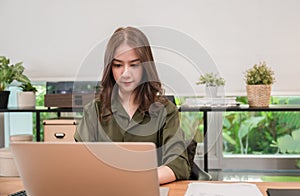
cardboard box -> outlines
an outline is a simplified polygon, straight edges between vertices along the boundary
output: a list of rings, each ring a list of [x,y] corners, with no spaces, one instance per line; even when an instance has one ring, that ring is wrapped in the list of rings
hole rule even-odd
[[[26,142],[24,141],[32,142],[33,140],[33,135],[31,134],[19,134],[15,135],[11,135],[10,138],[10,142]]]
[[[44,141],[47,142],[75,142],[74,137],[74,136],[79,119],[49,119],[43,121],[44,127]]]

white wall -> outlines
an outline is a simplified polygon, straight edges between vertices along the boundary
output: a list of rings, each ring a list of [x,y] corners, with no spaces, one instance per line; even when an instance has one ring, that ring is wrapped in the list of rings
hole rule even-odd
[[[300,95],[300,79],[299,74],[300,68],[300,1],[296,0],[192,0],[188,1],[176,0],[169,1],[153,0],[129,0],[125,1],[109,0],[98,1],[94,0],[0,0],[0,54],[11,58],[12,62],[23,61],[26,68],[26,73],[34,80],[71,80],[76,79],[78,71],[82,70],[82,63],[91,62],[84,57],[89,56],[91,51],[110,35],[117,27],[131,25],[139,27],[146,26],[155,26],[166,27],[186,35],[193,39],[205,49],[212,59],[202,60],[196,61],[196,66],[200,66],[200,70],[193,70],[195,65],[176,53],[156,48],[154,52],[157,61],[173,67],[188,83],[196,92],[201,94],[203,89],[194,85],[201,72],[207,72],[206,68],[215,63],[219,72],[227,81],[225,89],[226,95],[245,95],[245,83],[243,79],[243,73],[255,63],[265,60],[275,72],[276,80],[272,91],[272,95]],[[99,78],[103,60],[99,50],[99,58],[89,69],[85,69],[87,78]],[[183,81],[177,77],[166,82],[171,88],[177,88]],[[187,51],[202,56],[203,50]],[[164,81],[171,77],[163,73],[160,78]],[[148,34],[151,44],[154,36]],[[180,88],[174,91],[180,92]],[[178,43],[183,43],[178,39]],[[186,89],[184,85],[181,89]]]

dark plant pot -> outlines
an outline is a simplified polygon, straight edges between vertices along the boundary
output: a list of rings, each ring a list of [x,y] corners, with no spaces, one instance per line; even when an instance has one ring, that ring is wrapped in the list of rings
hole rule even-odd
[[[10,91],[0,91],[0,108],[3,109],[7,108],[8,104],[8,102]]]

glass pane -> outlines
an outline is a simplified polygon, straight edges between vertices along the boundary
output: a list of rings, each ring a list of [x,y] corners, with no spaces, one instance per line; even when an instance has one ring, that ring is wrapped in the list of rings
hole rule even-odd
[[[300,154],[300,112],[225,112],[223,115],[223,154],[266,154]],[[300,104],[300,97],[272,97],[271,104]],[[246,104],[244,97],[240,97],[239,101]]]
[[[189,140],[194,139],[196,142],[201,143],[203,142],[203,113],[201,112],[180,112],[180,128],[184,131],[186,140]],[[188,97],[175,97],[175,101],[177,106],[179,106],[185,103],[186,98],[190,98]]]

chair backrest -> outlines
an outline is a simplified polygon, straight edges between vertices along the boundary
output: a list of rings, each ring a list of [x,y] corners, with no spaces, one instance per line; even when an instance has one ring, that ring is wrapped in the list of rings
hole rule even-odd
[[[196,153],[197,143],[194,139],[190,141],[188,140],[186,140],[187,150],[189,162],[191,167],[190,180],[205,180],[207,181],[212,180],[212,176],[208,173],[206,172],[197,165],[194,161],[194,157]]]
[[[170,100],[170,101],[176,105],[175,98],[173,95],[166,95],[166,98]]]

